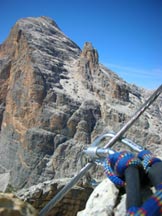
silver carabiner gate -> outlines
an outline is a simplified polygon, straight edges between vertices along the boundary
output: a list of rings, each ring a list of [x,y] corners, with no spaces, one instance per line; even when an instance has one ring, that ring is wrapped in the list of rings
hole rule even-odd
[[[109,148],[100,148],[100,145],[103,140],[108,137],[114,137],[115,135],[115,133],[111,132],[104,134],[100,136],[96,139],[94,141],[89,147],[85,147],[83,150],[83,153],[88,155],[91,159],[93,162],[93,159],[100,157],[105,157],[110,154],[113,154],[115,151],[113,149]],[[121,138],[119,141],[127,146],[132,150],[138,152],[140,152],[145,149],[141,146],[142,145],[137,144],[129,139],[125,138]]]

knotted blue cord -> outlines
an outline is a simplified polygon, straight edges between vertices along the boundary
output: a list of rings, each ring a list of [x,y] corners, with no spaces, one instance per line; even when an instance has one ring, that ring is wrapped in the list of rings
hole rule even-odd
[[[138,158],[141,160],[144,170],[147,172],[151,165],[152,165],[158,162],[160,162],[162,161],[158,158],[154,157],[152,153],[148,150],[144,150],[142,151],[138,154]]]
[[[129,166],[140,167],[141,167],[141,161],[137,158],[131,152],[123,151],[122,152],[118,152],[113,154],[106,158],[106,159],[103,164],[105,173],[106,175],[116,186],[121,187],[125,186],[125,181],[123,180],[125,169],[129,167]]]
[[[105,173],[110,180],[117,186],[121,187],[125,186],[125,183],[123,179],[122,179],[124,175],[125,169],[129,167],[130,166],[139,167],[139,168],[143,167],[144,171],[147,172],[150,166],[154,164],[155,163],[160,162],[162,161],[158,158],[154,157],[150,151],[146,150],[143,151],[142,151],[138,154],[138,158],[136,158],[132,153],[124,151],[122,152],[118,152],[111,155],[103,162],[103,165]],[[127,216],[161,216],[162,214],[162,183],[156,187],[156,192],[140,207],[133,206],[127,210]]]

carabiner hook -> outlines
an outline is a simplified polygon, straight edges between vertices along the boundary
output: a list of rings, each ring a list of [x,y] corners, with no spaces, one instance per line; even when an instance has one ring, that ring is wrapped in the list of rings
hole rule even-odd
[[[144,150],[146,149],[141,146],[142,145],[137,144],[129,139],[122,137],[119,141],[124,144],[131,148],[133,150],[137,152],[142,152],[140,151]],[[95,139],[93,143],[91,145],[92,147],[96,147],[100,145],[101,141],[108,137],[114,137],[116,134],[113,132],[108,132],[110,133],[106,133],[102,135]]]

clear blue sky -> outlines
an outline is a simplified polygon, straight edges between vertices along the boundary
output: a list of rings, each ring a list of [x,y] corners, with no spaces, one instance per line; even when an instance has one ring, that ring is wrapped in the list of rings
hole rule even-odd
[[[148,89],[153,89],[158,87],[162,82],[162,0],[1,0],[0,15],[0,43],[2,43],[7,37],[11,28],[18,19],[30,16],[38,17],[39,16],[47,16],[54,19],[63,32],[82,48],[85,41],[90,41],[98,51],[101,63],[102,63],[115,72],[126,81]]]

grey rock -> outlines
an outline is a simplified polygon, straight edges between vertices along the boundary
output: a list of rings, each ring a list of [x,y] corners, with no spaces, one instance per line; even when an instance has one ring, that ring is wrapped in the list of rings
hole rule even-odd
[[[110,216],[114,215],[114,209],[117,203],[117,202],[119,191],[108,179],[105,179],[97,186],[90,196],[86,204],[86,205],[85,209],[77,214],[77,216],[88,216],[86,215],[92,216],[96,216],[100,215],[105,216]]]
[[[17,192],[17,196],[22,200],[23,200],[33,205],[35,209],[39,211],[57,194],[59,190],[63,188],[70,180],[70,179],[57,179],[49,181],[48,181],[34,185],[31,187],[24,189],[21,190]],[[77,212],[83,209],[88,198],[92,191],[92,189],[87,187],[87,188],[77,185],[71,189],[61,201],[54,206],[47,215],[57,215],[72,216],[76,216]]]
[[[10,173],[9,172],[7,173],[0,174],[0,192],[6,192],[8,185],[9,187]]]

